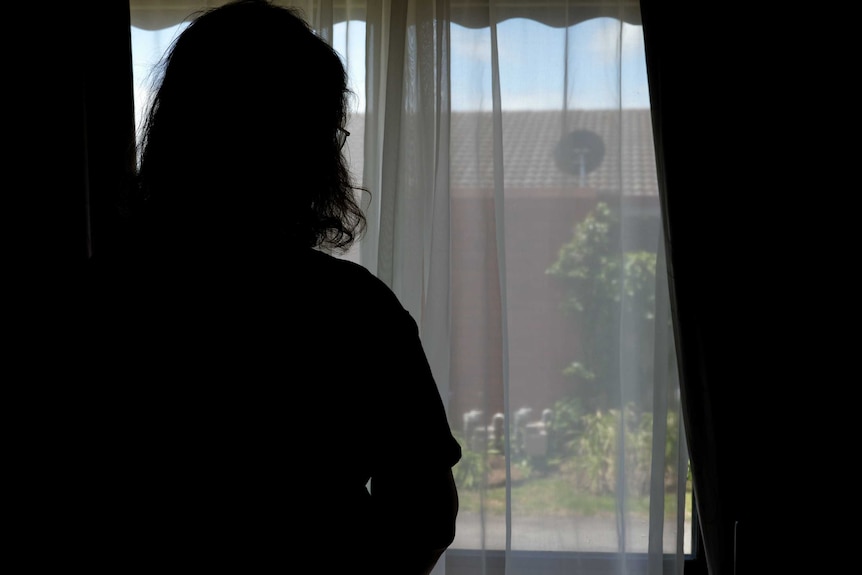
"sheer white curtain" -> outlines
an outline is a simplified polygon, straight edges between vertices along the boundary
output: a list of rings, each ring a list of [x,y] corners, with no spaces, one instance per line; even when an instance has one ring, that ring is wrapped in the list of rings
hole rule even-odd
[[[350,256],[386,280],[416,319],[453,426],[465,450],[456,471],[462,501],[456,541],[436,569],[441,573],[682,573],[684,555],[691,550],[686,451],[679,412],[673,339],[638,3],[630,1],[470,2],[453,0],[357,1],[311,0],[281,3],[300,6],[311,22],[344,56],[356,95],[347,150],[358,178],[371,193],[368,234]],[[132,0],[133,50],[140,37],[137,79],[172,37],[175,24],[198,7],[224,2]]]

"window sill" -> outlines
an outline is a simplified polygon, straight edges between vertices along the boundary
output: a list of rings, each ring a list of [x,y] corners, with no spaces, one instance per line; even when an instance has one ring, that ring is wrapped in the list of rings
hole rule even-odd
[[[506,573],[507,559],[509,569],[518,572],[528,572],[534,575],[568,575],[574,573],[581,575],[610,575],[619,573],[622,560],[620,554],[610,553],[545,552],[539,551],[511,551],[507,553],[501,550],[491,550],[487,551],[464,549],[449,549],[445,556],[446,573],[457,575],[502,575]],[[644,553],[626,555],[625,560],[626,573],[632,575],[648,573],[648,560]],[[706,572],[698,558],[686,555],[684,570],[685,575],[705,575]],[[667,575],[675,575],[675,562],[673,556],[665,555],[663,573]]]

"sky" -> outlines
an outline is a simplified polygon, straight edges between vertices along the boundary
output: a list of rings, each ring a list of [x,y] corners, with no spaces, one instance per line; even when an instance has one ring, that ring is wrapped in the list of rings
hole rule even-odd
[[[626,24],[610,18],[600,18],[581,23],[568,29],[552,28],[532,20],[510,19],[498,25],[498,42],[502,104],[507,110],[546,109],[575,108],[590,109],[616,107],[621,103],[624,108],[649,108],[643,38],[640,26]],[[491,105],[491,61],[489,28],[474,30],[453,24],[451,30],[451,78],[453,110],[489,110]],[[181,25],[157,31],[149,31],[131,27],[137,121],[146,103],[152,68],[181,29]],[[365,41],[364,22],[337,23],[333,31],[333,45],[346,61],[352,90],[357,94],[355,114],[364,110],[364,49]],[[617,68],[618,54],[621,68]]]

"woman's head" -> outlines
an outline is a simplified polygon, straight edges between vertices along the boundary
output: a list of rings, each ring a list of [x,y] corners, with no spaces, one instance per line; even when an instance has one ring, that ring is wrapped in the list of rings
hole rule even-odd
[[[199,14],[174,42],[160,65],[158,81],[141,136],[139,180],[141,220],[153,241],[170,249],[193,246],[199,250],[230,248],[270,250],[278,246],[346,248],[363,230],[364,222],[341,150],[339,133],[346,123],[349,93],[345,70],[337,53],[310,29],[297,12],[260,0],[239,0]]]

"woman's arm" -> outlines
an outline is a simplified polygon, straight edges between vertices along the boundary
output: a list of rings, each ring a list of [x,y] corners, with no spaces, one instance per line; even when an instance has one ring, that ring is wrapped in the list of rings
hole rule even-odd
[[[458,495],[451,468],[432,468],[410,469],[406,468],[398,472],[384,473],[372,478],[371,491],[375,522],[375,562],[377,566],[376,574],[425,575],[430,573],[444,552],[454,540],[456,519],[458,511]]]

